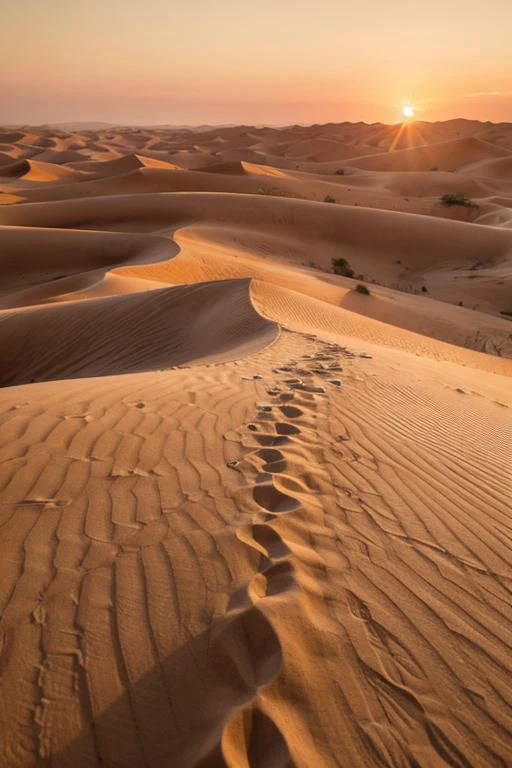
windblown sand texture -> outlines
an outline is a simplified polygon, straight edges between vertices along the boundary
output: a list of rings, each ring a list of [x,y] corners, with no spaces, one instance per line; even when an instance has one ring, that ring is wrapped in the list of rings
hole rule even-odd
[[[512,764],[512,126],[458,121],[397,126],[350,124],[284,128],[106,129],[9,128],[0,130],[0,766],[29,768],[171,768],[503,768]],[[438,201],[445,192],[470,197],[475,205],[446,207]],[[332,274],[331,259],[347,258],[357,279]],[[370,296],[355,291],[358,282],[368,286]]]

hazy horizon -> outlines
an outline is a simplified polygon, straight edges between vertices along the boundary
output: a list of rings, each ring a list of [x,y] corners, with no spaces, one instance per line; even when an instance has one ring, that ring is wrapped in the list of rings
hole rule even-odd
[[[13,123],[2,123],[2,127],[10,129],[27,128],[43,128],[47,126],[57,128],[70,126],[83,127],[87,129],[90,125],[92,130],[97,130],[113,128],[142,129],[154,130],[207,129],[214,128],[225,129],[241,127],[259,129],[263,128],[286,129],[296,127],[306,128],[317,126],[350,124],[351,125],[368,125],[399,126],[404,120],[398,120],[387,123],[380,121],[371,122],[367,121],[353,121],[345,120],[320,122],[272,123],[268,122],[254,123],[243,122],[221,123],[150,123],[139,122],[125,123],[100,120],[71,120],[49,121],[45,123]],[[510,125],[512,120],[504,121],[481,120],[468,118],[456,117],[439,121],[417,120],[413,122],[428,124],[457,122],[462,121],[496,125]]]
[[[192,7],[172,8],[162,0],[146,0],[142,14],[136,0],[113,0],[107,7],[98,0],[90,0],[87,7],[58,0],[19,0],[5,9],[0,37],[6,65],[1,121],[12,124],[99,121],[121,124],[289,124],[355,121],[397,123],[404,103],[413,104],[417,118],[432,121],[460,118],[499,122],[512,120],[512,50],[509,45],[507,17],[512,16],[509,0],[490,0],[483,15],[477,0],[468,0],[463,11],[436,0],[424,7],[397,0],[384,11],[376,0],[349,11],[342,4],[329,0],[313,9],[303,0],[281,3],[278,8],[266,0],[253,8],[237,7],[229,0],[222,0],[214,7],[203,0]]]

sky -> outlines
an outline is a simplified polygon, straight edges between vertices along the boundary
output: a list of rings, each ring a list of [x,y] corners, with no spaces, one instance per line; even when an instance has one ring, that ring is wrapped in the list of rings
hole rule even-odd
[[[281,124],[337,121],[399,122],[403,105],[412,103],[417,119],[438,120],[460,117],[497,121],[512,121],[512,0],[451,0],[349,0],[260,0],[250,3],[239,0],[197,0],[190,2],[159,0],[5,0],[0,28],[0,124],[38,124],[63,121],[102,121],[129,124]]]

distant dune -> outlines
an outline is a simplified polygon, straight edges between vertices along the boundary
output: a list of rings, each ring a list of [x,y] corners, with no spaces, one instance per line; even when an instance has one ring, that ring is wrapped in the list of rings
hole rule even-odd
[[[512,125],[458,120],[438,123],[264,126],[130,127],[91,123],[0,128],[0,766],[29,767],[273,768],[493,767],[512,765],[509,702],[512,685],[512,546]]]
[[[511,158],[511,153],[505,149],[472,137],[403,149],[372,156],[352,159],[351,165],[369,170],[388,171],[456,171],[470,164],[491,158],[502,157]]]

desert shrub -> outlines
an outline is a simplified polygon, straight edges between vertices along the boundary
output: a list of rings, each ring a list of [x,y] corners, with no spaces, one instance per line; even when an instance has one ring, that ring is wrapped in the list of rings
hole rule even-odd
[[[335,175],[341,175],[339,176],[345,175],[345,170],[341,168],[339,169],[337,169],[335,173],[337,174]]]
[[[256,191],[258,193],[256,194],[275,196],[279,194],[279,191],[277,187],[271,187],[263,185],[259,185]]]
[[[348,262],[345,258],[341,257],[339,258],[333,258],[331,264],[332,262],[332,269],[334,273],[343,276],[352,278],[354,275],[354,270],[350,266]]]
[[[422,286],[421,291],[423,293],[427,293],[428,291],[428,290],[426,286]]]
[[[461,194],[457,194],[445,193],[440,199],[441,204],[445,206],[455,206],[455,205],[467,207],[479,207],[472,201],[466,197]]]
[[[459,301],[458,304],[458,306],[463,306],[463,301]]]
[[[435,171],[433,172],[439,171],[439,167],[435,166],[434,165],[431,169],[431,171]]]
[[[324,201],[324,202],[329,203],[336,203],[336,199],[331,195],[329,195],[329,194],[325,196]]]
[[[368,288],[363,284],[359,283],[354,290],[360,294],[366,295],[370,295],[370,292]]]

